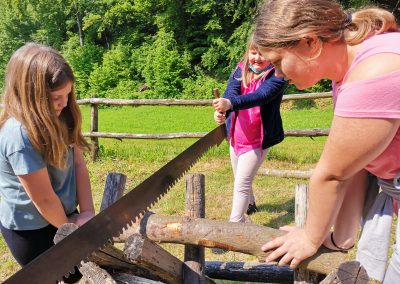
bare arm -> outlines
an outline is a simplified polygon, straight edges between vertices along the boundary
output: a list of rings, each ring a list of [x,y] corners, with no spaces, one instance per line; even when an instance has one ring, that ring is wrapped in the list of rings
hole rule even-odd
[[[63,207],[60,200],[53,190],[48,174],[47,167],[34,172],[24,175],[18,176],[19,180],[30,198],[39,212],[49,223],[58,228],[65,223],[67,223],[68,220]]]
[[[288,263],[294,268],[304,259],[314,254],[323,241],[333,222],[343,201],[346,185],[351,178],[382,153],[392,141],[400,126],[400,119],[368,118],[347,118],[334,116],[329,136],[320,159],[310,181],[309,206],[306,225],[304,229],[294,228],[287,234],[263,245],[262,250],[273,250],[266,260],[269,261],[282,257],[278,264],[282,265]],[[400,56],[393,54],[384,54],[371,57],[359,63],[345,83],[374,78],[400,69]]]
[[[333,120],[329,136],[323,152],[315,170],[313,175],[310,180],[310,206],[306,228],[310,238],[316,243],[320,243],[321,234],[328,231],[332,223],[332,218],[339,209],[339,205],[344,194],[342,190],[343,184],[377,157],[385,150],[393,139],[400,126],[400,119],[392,119],[354,118],[346,118],[335,116]],[[384,74],[393,72],[399,70],[400,66],[400,56],[392,53],[385,53],[372,56],[358,64],[353,70],[347,79],[346,83],[378,77]],[[316,221],[317,217],[320,221]]]
[[[341,205],[345,192],[344,187],[347,181],[360,171],[377,156],[384,151],[395,135],[400,125],[400,119],[366,119],[344,118],[335,116],[332,125],[329,137],[319,162],[310,180],[309,203],[306,225],[304,229],[294,228],[285,235],[275,239],[262,247],[263,251],[274,250],[267,258],[268,262],[280,257],[279,266],[289,263],[293,269],[304,259],[314,254],[322,243],[334,220]]]
[[[77,195],[79,206],[80,213],[74,221],[75,224],[81,225],[86,222],[90,219],[95,215],[95,211],[93,203],[91,188],[88,170],[83,156],[82,150],[78,147],[74,146],[74,154],[75,168],[77,187]]]
[[[321,157],[310,181],[310,193],[309,206],[306,230],[312,242],[319,246],[322,242],[326,233],[328,232],[333,221],[332,219],[339,209],[339,205],[344,193],[341,189],[344,182],[353,176],[385,150],[392,140],[396,133],[400,125],[400,120],[390,119],[367,119],[345,118],[335,116],[332,123],[330,134]]]

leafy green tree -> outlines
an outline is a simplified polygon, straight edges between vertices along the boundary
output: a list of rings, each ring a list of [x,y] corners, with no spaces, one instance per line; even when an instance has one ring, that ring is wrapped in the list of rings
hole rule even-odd
[[[1,0],[0,5],[1,16],[0,21],[0,88],[3,83],[5,65],[13,51],[28,41],[36,41],[60,49],[70,63],[76,76],[76,87],[79,97],[88,97],[91,92],[99,96],[125,97],[172,97],[207,96],[212,84],[219,87],[225,84],[228,77],[243,54],[256,12],[263,0],[111,0]],[[399,1],[381,0],[340,0],[345,8],[357,7],[374,2],[398,12]],[[148,89],[142,93],[138,89]]]
[[[178,97],[182,89],[182,79],[191,75],[191,70],[190,57],[188,52],[178,50],[177,44],[173,36],[172,32],[167,32],[161,29],[155,37],[155,41],[147,47],[147,51],[143,58],[144,60],[137,61],[143,64],[136,65],[139,71],[140,70],[145,82],[157,97],[170,98]]]
[[[73,33],[63,46],[62,51],[63,55],[71,66],[74,72],[75,78],[75,90],[78,98],[83,98],[89,96],[89,78],[95,67],[101,63],[102,58],[104,50],[102,47],[98,46],[90,42],[86,42],[82,47],[80,44],[80,36]]]
[[[103,58],[101,64],[94,64],[93,70],[90,74],[88,79],[89,87],[89,93],[97,96],[95,97],[106,97],[106,92],[111,89],[116,88],[120,80],[130,80],[130,76],[131,72],[130,67],[130,60],[131,54],[129,46],[121,45],[117,45],[110,50],[104,53]]]

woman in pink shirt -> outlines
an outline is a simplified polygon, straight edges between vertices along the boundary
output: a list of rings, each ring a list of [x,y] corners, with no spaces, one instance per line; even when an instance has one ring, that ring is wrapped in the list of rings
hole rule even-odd
[[[303,229],[294,227],[285,227],[287,234],[264,245],[263,250],[272,250],[266,261],[270,261],[281,257],[279,265],[288,264],[294,268],[304,259],[314,254],[322,244],[331,249],[346,250],[354,244],[363,205],[368,171],[377,176],[382,192],[377,198],[372,211],[364,221],[365,226],[358,247],[358,258],[371,277],[380,280],[384,279],[384,283],[398,283],[400,276],[400,224],[397,225],[397,240],[389,267],[385,275],[385,252],[374,247],[390,239],[390,226],[386,226],[393,212],[392,198],[399,200],[400,192],[394,184],[396,175],[400,172],[400,34],[394,17],[390,12],[376,8],[361,9],[351,15],[345,13],[336,1],[316,0],[277,0],[265,2],[256,21],[254,39],[264,57],[275,66],[277,76],[282,76],[301,90],[310,87],[325,77],[333,81],[334,104],[334,115],[328,139],[309,184],[309,206],[306,225]],[[381,262],[376,266],[372,260]],[[384,222],[374,222],[379,219]],[[372,223],[380,225],[374,227]]]

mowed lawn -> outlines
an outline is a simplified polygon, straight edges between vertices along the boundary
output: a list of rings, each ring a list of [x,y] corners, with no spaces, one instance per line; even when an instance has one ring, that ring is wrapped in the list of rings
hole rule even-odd
[[[143,180],[197,140],[195,139],[148,140],[132,140],[100,139],[100,158],[94,163],[87,157],[94,198],[97,210],[100,205],[106,177],[108,172],[119,172],[127,175],[127,190],[131,190]],[[99,132],[150,133],[201,132],[207,132],[215,128],[212,107],[169,106],[155,106],[127,107],[104,107],[99,109]],[[227,220],[231,209],[233,179],[228,152],[228,144],[224,141],[219,147],[213,148],[188,172],[205,174],[206,188],[206,218]],[[251,216],[252,222],[276,228],[294,221],[294,189],[296,184],[307,183],[307,180],[261,176],[257,176],[254,183],[254,191],[260,212]],[[310,169],[315,167],[327,137],[310,138],[306,137],[296,138],[288,137],[280,144],[271,149],[262,167],[280,169]],[[283,104],[282,113],[285,129],[329,128],[332,116],[332,106],[329,99],[321,99],[314,102],[291,102]],[[171,215],[184,215],[185,179],[181,179],[151,210],[160,214]],[[0,236],[0,283],[20,269],[11,256],[2,238]],[[255,260],[253,257],[231,252],[223,255],[214,255],[206,248],[206,260],[243,261]],[[89,130],[90,107],[82,106],[84,132]],[[183,256],[183,245],[164,245],[168,250],[179,258]]]

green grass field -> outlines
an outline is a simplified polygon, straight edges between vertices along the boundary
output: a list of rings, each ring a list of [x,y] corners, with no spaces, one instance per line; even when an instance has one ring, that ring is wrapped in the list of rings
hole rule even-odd
[[[87,157],[96,209],[100,206],[106,176],[108,172],[120,172],[127,175],[127,190],[132,189],[152,173],[193,143],[196,139],[152,140],[130,140],[100,139],[100,159],[94,163]],[[207,132],[214,128],[213,111],[212,107],[184,107],[178,106],[164,107],[145,106],[141,107],[107,107],[99,109],[99,132],[149,133],[196,132]],[[230,214],[233,181],[228,152],[228,144],[224,142],[217,148],[212,148],[189,172],[205,174],[206,184],[206,218],[226,220]],[[260,212],[250,217],[254,223],[276,228],[294,221],[294,188],[297,183],[307,183],[307,180],[257,176],[254,183],[254,190]],[[262,167],[281,169],[309,169],[314,167],[320,156],[326,137],[311,138],[287,138],[280,144],[271,149]],[[285,129],[328,128],[332,117],[332,107],[329,99],[320,99],[313,104],[285,103],[282,114]],[[151,210],[161,214],[172,215],[183,215],[185,198],[185,180],[181,179]],[[0,283],[20,268],[15,262],[0,236]],[[255,260],[252,257],[232,252],[222,255],[214,255],[206,248],[206,260],[238,261]],[[90,111],[89,107],[82,107],[84,131],[89,131]],[[165,245],[177,257],[181,258],[183,253],[183,245]]]

